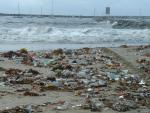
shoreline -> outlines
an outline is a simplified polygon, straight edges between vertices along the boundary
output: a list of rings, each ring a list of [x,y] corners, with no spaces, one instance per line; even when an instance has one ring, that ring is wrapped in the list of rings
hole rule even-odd
[[[71,44],[59,44],[55,43],[57,44],[53,43],[23,43],[25,44],[21,43],[3,43],[1,44],[0,45],[0,52],[11,51],[9,50],[15,51],[20,49],[21,48],[26,48],[31,51],[43,51],[56,49],[60,48],[65,49],[77,49],[87,47],[92,48],[99,47],[114,48],[118,48],[122,45],[135,46],[149,45],[148,43],[138,44],[133,43],[133,44],[115,43],[113,44],[109,43],[111,44],[106,43],[105,45],[105,43],[101,44],[73,44],[75,43]],[[42,46],[42,50],[41,48]]]

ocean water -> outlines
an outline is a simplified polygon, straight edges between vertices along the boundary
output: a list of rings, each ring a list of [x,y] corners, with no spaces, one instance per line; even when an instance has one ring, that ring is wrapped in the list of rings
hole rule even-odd
[[[124,44],[132,44],[137,45],[146,44],[150,44],[150,30],[148,29],[113,29],[111,24],[110,23],[105,21],[103,22],[96,22],[94,19],[90,18],[62,18],[38,17],[24,17],[20,18],[11,16],[0,16],[0,51],[5,50],[17,49],[23,47],[24,47],[35,50],[37,49],[39,50],[55,48],[71,48],[72,45],[74,48],[79,47],[93,47],[97,46],[106,47],[104,46],[111,47],[115,47]]]

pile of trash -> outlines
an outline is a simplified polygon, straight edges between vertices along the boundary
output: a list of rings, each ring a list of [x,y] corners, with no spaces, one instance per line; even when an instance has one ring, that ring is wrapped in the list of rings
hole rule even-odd
[[[15,52],[13,51],[6,52],[2,54],[3,57],[11,59],[15,59],[17,57],[24,57],[28,55],[28,53],[27,49],[23,48]]]
[[[150,49],[150,45],[145,45],[147,46],[141,46],[136,48],[137,52],[141,52],[141,58],[140,58],[135,61],[140,65],[138,67],[141,73],[142,72],[143,73],[144,79],[147,85],[150,86],[150,76],[149,78],[150,72],[150,51],[149,47]]]
[[[82,109],[89,109],[92,111],[102,111],[104,107],[108,107],[116,111],[123,112],[138,108],[142,106],[149,108],[150,106],[150,89],[147,83],[136,73],[129,72],[127,68],[113,56],[108,55],[100,48],[85,48],[81,49],[71,50],[63,49],[65,50],[59,49],[48,52],[29,52],[25,49],[19,50],[21,51],[4,53],[3,56],[15,60],[19,57],[22,57],[21,63],[27,65],[35,66],[36,67],[47,68],[55,74],[46,76],[33,69],[26,70],[12,69],[5,70],[5,75],[2,77],[0,79],[7,84],[28,84],[32,86],[32,90],[17,90],[19,91],[23,91],[24,96],[41,96],[40,92],[53,91],[69,91],[73,92],[75,96],[79,96],[84,98],[83,103],[81,103],[79,107]],[[56,109],[68,109],[65,103],[60,106],[56,107]],[[149,66],[149,62],[141,59],[140,63],[144,63],[144,66]],[[144,67],[147,68],[149,74],[149,67]],[[33,91],[34,88],[38,93]]]
[[[144,71],[146,75],[150,75],[150,57],[145,58],[136,60],[138,61],[136,62],[140,64],[139,68]]]
[[[4,74],[2,75],[4,76],[0,76],[0,78],[1,82],[5,82],[7,84],[30,84],[34,82],[37,78],[36,78],[40,73],[39,72],[32,69],[26,70],[25,71],[17,69],[10,69],[6,70]]]
[[[0,110],[0,113],[42,113],[42,110],[38,108],[40,107],[36,106],[26,105],[28,106],[18,106],[14,108],[9,109],[9,108],[4,109],[6,110]]]
[[[139,50],[149,49],[150,47],[150,45],[143,45],[136,47],[137,52]]]

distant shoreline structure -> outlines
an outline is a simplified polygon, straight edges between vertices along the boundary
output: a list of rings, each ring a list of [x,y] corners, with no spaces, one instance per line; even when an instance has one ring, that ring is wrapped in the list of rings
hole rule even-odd
[[[73,18],[101,18],[106,19],[104,18],[109,19],[107,18],[112,19],[116,18],[129,19],[136,19],[140,18],[145,19],[150,19],[150,16],[89,16],[75,15],[48,15],[34,14],[12,14],[4,13],[0,13],[0,16],[19,16],[17,17],[21,16],[19,17],[23,16],[32,17],[30,16],[37,17],[64,17],[68,18],[66,17],[70,18],[68,17]]]

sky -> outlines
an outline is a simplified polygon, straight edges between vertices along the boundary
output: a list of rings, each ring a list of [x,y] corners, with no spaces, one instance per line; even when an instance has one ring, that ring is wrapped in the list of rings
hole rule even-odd
[[[105,7],[111,7],[111,15],[124,16],[150,16],[150,0],[53,0],[53,9],[52,6],[52,0],[0,0],[0,12],[3,13],[18,13],[18,3],[20,8],[20,13],[29,14],[42,14],[51,14],[52,12],[52,8],[54,14],[69,15],[87,15],[92,16],[94,15],[94,11],[95,9],[95,14],[96,16],[100,16],[105,15]]]

